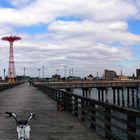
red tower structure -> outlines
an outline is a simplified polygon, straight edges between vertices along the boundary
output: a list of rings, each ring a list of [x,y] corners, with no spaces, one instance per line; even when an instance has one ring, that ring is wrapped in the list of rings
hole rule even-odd
[[[16,75],[15,71],[14,58],[13,46],[13,42],[22,39],[20,37],[14,36],[5,36],[7,37],[3,37],[2,40],[7,41],[10,43],[9,59],[9,63],[8,74],[8,82],[10,83],[14,83],[12,84],[16,83]]]

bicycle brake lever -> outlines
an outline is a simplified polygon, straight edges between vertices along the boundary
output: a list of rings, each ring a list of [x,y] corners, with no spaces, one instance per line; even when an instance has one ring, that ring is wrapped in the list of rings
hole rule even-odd
[[[33,114],[33,119],[37,120],[36,119],[36,114]]]
[[[6,116],[8,117],[12,117],[12,113],[10,112],[4,112],[10,116]]]

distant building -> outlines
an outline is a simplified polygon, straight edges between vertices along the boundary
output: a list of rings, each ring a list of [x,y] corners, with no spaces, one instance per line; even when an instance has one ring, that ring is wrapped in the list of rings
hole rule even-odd
[[[105,74],[104,77],[105,75],[105,80],[114,80],[112,79],[116,78],[117,75],[115,71],[109,70],[105,70]]]
[[[82,80],[81,77],[73,76],[69,76],[69,78],[68,76],[66,80],[74,80],[74,81],[78,80]]]
[[[94,80],[94,78],[92,74],[91,74],[84,79],[88,80]]]
[[[61,80],[61,76],[57,74],[53,75],[52,74],[52,79],[53,81],[57,81]]]
[[[140,79],[140,69],[136,69],[136,78],[139,79]]]
[[[20,75],[22,76],[17,75],[16,77],[18,81],[22,80],[26,80],[25,79],[27,80],[30,79],[30,76],[26,76]]]
[[[129,80],[128,76],[118,75],[120,76],[118,76],[115,78],[113,79],[116,80]]]

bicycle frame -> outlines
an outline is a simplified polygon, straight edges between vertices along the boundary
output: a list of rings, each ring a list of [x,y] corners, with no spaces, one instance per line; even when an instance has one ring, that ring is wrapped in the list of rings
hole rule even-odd
[[[10,115],[6,117],[13,117],[15,119],[17,127],[18,139],[21,140],[25,140],[30,139],[30,133],[31,127],[30,129],[29,122],[33,119],[35,119],[35,114],[30,113],[29,119],[27,120],[18,120],[17,116],[13,113],[11,112],[6,112],[6,114]]]
[[[28,125],[26,126],[17,126],[18,139],[21,140],[25,140],[30,138],[30,126]]]

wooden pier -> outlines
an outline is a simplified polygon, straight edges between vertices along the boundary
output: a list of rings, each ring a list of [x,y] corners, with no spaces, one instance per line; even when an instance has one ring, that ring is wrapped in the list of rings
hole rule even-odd
[[[80,88],[99,88],[103,87],[104,88],[108,88],[113,87],[111,88],[115,87],[116,88],[123,87],[121,88],[126,87],[132,88],[135,87],[140,87],[140,80],[113,80],[109,81],[105,80],[96,80],[90,81],[82,80],[80,81],[68,81],[60,82],[62,81],[58,82],[37,82],[34,84],[39,85],[45,85],[49,87],[61,89],[65,89]]]
[[[90,125],[94,130],[98,130],[100,127],[100,130],[105,137],[109,140],[139,140],[140,138],[140,111],[138,110],[122,107],[104,102],[100,102],[100,101],[88,98],[74,94],[61,90],[48,87],[44,85],[39,85],[39,89],[41,90],[52,98],[58,102],[58,104],[62,104],[63,105],[65,110],[66,110],[77,117],[79,119]]]
[[[16,140],[17,138],[16,126],[14,120],[5,118],[5,112],[8,111],[16,113],[18,117],[23,119],[28,117],[30,112],[38,114],[37,115],[37,119],[32,121],[31,124],[31,140],[102,140],[105,139],[101,137],[96,134],[95,130],[92,129],[85,126],[85,124],[74,116],[73,116],[66,111],[58,111],[57,108],[56,101],[51,99],[47,94],[45,94],[41,91],[34,87],[29,86],[27,83],[25,83],[8,90],[0,92],[0,140]]]
[[[90,81],[82,80],[80,81],[75,81],[57,82],[36,82],[35,84],[36,86],[43,85],[47,86],[48,87],[58,89],[64,89],[69,92],[70,92],[74,91],[72,90],[78,88],[82,90],[82,93],[84,97],[90,98],[91,96],[91,94],[98,94],[98,100],[101,102],[107,102],[108,104],[108,94],[110,89],[112,92],[112,98],[113,104],[120,106],[127,107],[138,108],[140,105],[140,94],[139,96],[140,88],[140,80],[133,80],[119,81],[111,80],[113,81],[100,80]],[[97,91],[96,93],[90,92],[93,90],[91,89],[96,89]],[[111,101],[110,103],[112,103]]]

